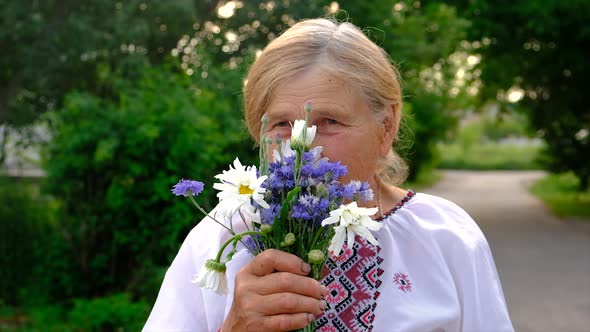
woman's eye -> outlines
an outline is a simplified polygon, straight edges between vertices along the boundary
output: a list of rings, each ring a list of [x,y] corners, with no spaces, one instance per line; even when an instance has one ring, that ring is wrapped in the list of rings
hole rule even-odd
[[[284,139],[289,137],[291,134],[291,123],[288,121],[277,121],[268,126],[267,132],[272,134],[272,136],[278,136]]]
[[[341,124],[338,121],[330,118],[324,118],[326,119],[322,119],[319,123],[320,126],[331,126]]]

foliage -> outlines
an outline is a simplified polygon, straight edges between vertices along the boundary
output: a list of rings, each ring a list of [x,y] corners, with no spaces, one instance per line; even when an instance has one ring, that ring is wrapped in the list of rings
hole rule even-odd
[[[411,168],[411,172],[410,181],[417,181],[421,174],[431,172],[438,160],[438,152],[436,148],[436,142],[441,140],[446,134],[448,129],[454,125],[454,119],[441,110],[446,102],[446,98],[429,93],[430,99],[423,95],[414,99],[412,102],[405,105],[406,118],[404,131],[407,136],[403,137],[401,143],[398,143],[397,150],[404,157],[408,160]],[[431,104],[434,100],[440,102],[434,106]],[[434,113],[432,109],[440,111]]]
[[[542,168],[537,159],[542,147],[531,145],[518,145],[506,143],[479,143],[472,145],[467,148],[459,143],[444,143],[437,145],[441,154],[439,168],[448,169],[492,170],[529,170]]]
[[[48,222],[52,217],[53,207],[51,201],[39,194],[38,179],[28,178],[16,178],[0,177],[0,238],[0,301],[8,305],[14,305],[20,303],[38,303],[48,298],[46,288],[49,282],[48,278],[44,278],[44,271],[47,266],[45,259],[47,253],[44,249],[50,239],[46,232],[49,228]],[[35,297],[28,297],[34,292]]]
[[[115,1],[87,1],[61,0],[37,1],[27,0],[23,1],[0,1],[0,44],[3,48],[0,57],[0,126],[6,124],[21,130],[25,134],[21,143],[31,144],[39,140],[27,126],[38,118],[44,112],[61,108],[66,95],[73,90],[83,90],[104,98],[115,97],[116,93],[108,78],[112,72],[120,72],[125,78],[136,78],[146,63],[160,64],[183,32],[190,31],[193,21],[191,13],[194,9],[190,0],[157,1],[149,0]],[[0,163],[6,158],[4,147],[6,140],[0,139]]]
[[[480,138],[486,141],[498,142],[505,139],[514,138],[525,138],[534,136],[530,132],[526,116],[522,113],[505,111],[500,113],[494,114],[494,112],[487,114],[484,113],[480,114],[476,120],[470,123],[470,125],[476,127],[472,130],[479,132]]]
[[[555,214],[560,217],[576,217],[586,219],[590,218],[590,191],[580,192],[579,189],[580,185],[579,180],[572,172],[566,173],[550,175],[537,181],[530,189],[532,193],[544,201]]]
[[[103,308],[126,299],[78,301],[73,317],[62,305],[69,305],[72,298],[92,298],[125,291],[151,302],[166,267],[193,221],[191,210],[184,204],[174,204],[168,189],[181,176],[208,180],[238,155],[244,164],[255,164],[255,154],[240,119],[240,93],[245,72],[258,50],[299,19],[330,14],[364,28],[369,37],[382,47],[399,66],[404,88],[407,136],[396,144],[413,168],[412,179],[420,179],[431,170],[436,159],[436,144],[455,124],[458,112],[472,101],[468,91],[476,79],[456,80],[458,70],[465,67],[465,58],[473,51],[461,43],[470,24],[451,6],[435,2],[403,1],[341,1],[339,12],[329,0],[239,1],[231,17],[223,17],[218,10],[229,1],[149,0],[80,2],[54,1],[3,1],[0,7],[0,43],[3,47],[0,63],[0,123],[25,128],[47,110],[52,137],[46,149],[47,190],[57,201],[41,199],[30,193],[14,196],[19,202],[0,208],[3,220],[24,220],[17,223],[2,223],[17,235],[5,242],[19,248],[13,256],[7,255],[2,259],[30,258],[39,262],[31,274],[2,270],[13,285],[23,285],[19,292],[4,293],[10,303],[47,302],[60,304],[33,312],[33,318],[72,320],[72,326],[57,322],[53,325],[76,330],[75,323],[91,329],[109,328],[100,317],[86,321],[92,308]],[[206,192],[205,209],[213,205],[212,192]],[[18,238],[36,238],[35,244]],[[113,313],[114,321],[127,321]],[[5,158],[0,145],[0,162]],[[8,186],[2,200],[11,192]]]
[[[5,47],[0,58],[0,73],[3,83],[1,93],[2,105],[0,123],[11,119],[15,122],[29,122],[32,115],[60,107],[65,95],[72,89],[83,89],[104,96],[113,91],[104,82],[105,72],[121,70],[131,77],[136,77],[145,61],[159,63],[175,43],[180,33],[190,30],[192,21],[190,2],[180,0],[163,3],[156,1],[129,1],[121,2],[109,1],[83,2],[66,0],[62,1],[8,1],[0,6],[1,25],[0,42]]]
[[[29,307],[17,314],[6,311],[7,317],[19,317],[18,321],[6,321],[4,325],[14,331],[27,332],[48,331],[63,332],[120,331],[139,331],[147,317],[151,306],[143,301],[132,302],[128,293],[119,293],[110,296],[88,299],[74,299],[72,309],[67,309],[61,306],[54,305],[36,306]]]
[[[204,179],[212,179],[211,171],[219,169],[227,162],[223,149],[243,139],[239,128],[228,125],[225,119],[233,117],[231,104],[217,98],[215,93],[206,90],[196,93],[190,77],[165,68],[145,69],[141,78],[133,83],[123,79],[117,81],[118,103],[85,93],[72,93],[68,95],[63,109],[50,113],[50,121],[56,133],[46,149],[47,190],[62,202],[63,212],[57,227],[69,249],[64,255],[74,261],[72,288],[63,296],[97,296],[109,290],[134,290],[145,281],[145,273],[151,266],[168,264],[192,221],[190,210],[185,205],[172,203],[169,187],[181,177],[195,176]]]
[[[143,324],[149,313],[150,307],[146,302],[131,302],[127,293],[113,295],[108,297],[87,300],[83,299],[74,300],[74,307],[68,314],[68,320],[70,324],[78,329],[89,331],[139,331]]]
[[[333,1],[314,1],[292,0],[294,1],[242,2],[233,11],[231,17],[211,16],[204,23],[200,22],[194,36],[183,36],[173,54],[178,54],[187,70],[200,75],[221,64],[243,71],[252,54],[261,49],[284,30],[302,18],[332,16],[341,21],[348,21],[362,28],[369,38],[385,49],[395,63],[399,64],[404,90],[406,110],[409,119],[406,132],[415,137],[401,139],[397,148],[411,164],[411,178],[415,179],[422,170],[426,171],[432,168],[436,160],[435,142],[445,135],[455,124],[457,115],[450,111],[464,106],[471,98],[466,92],[470,80],[464,80],[458,83],[454,78],[459,66],[465,67],[458,58],[467,54],[459,42],[464,38],[469,22],[459,17],[453,7],[438,3],[428,3],[424,6],[415,1],[401,1],[395,4],[390,1],[382,0],[366,2],[358,1],[339,1],[339,10],[335,10]],[[203,53],[218,55],[209,62],[203,58]],[[415,140],[415,144],[410,145],[406,142]],[[190,56],[181,55],[188,50]],[[191,45],[202,45],[202,49]]]
[[[414,181],[408,181],[404,182],[401,186],[403,188],[410,189],[416,192],[422,191],[426,189],[430,188],[440,181],[442,177],[442,173],[438,172],[439,171],[433,169],[427,172],[426,171],[422,172],[418,178]]]
[[[496,99],[500,90],[505,96],[512,86],[525,91],[521,103],[526,109],[532,125],[543,137],[547,144],[547,159],[545,164],[550,170],[560,172],[571,170],[580,178],[580,191],[588,189],[590,178],[590,115],[587,88],[590,83],[590,67],[584,49],[590,48],[590,28],[587,23],[587,17],[590,12],[590,2],[582,0],[567,1],[551,0],[539,2],[531,1],[525,2],[479,0],[475,1],[455,1],[462,8],[461,13],[472,21],[473,26],[470,30],[470,39],[483,42],[480,51],[482,56],[481,67],[484,86],[482,97]]]
[[[492,111],[487,113],[472,114],[464,119],[458,129],[447,136],[444,141],[437,144],[440,155],[440,168],[453,169],[468,169],[481,170],[504,169],[516,170],[525,169],[541,169],[540,155],[544,146],[537,141],[531,140],[528,136],[526,122],[522,114],[510,112],[496,114]]]
[[[463,108],[471,98],[466,91],[468,81],[456,82],[455,77],[458,67],[466,67],[461,58],[467,52],[460,43],[470,23],[457,15],[454,8],[444,4],[431,2],[423,4],[415,1],[403,1],[393,4],[389,1],[355,2],[346,2],[341,6],[350,16],[352,22],[362,27],[372,27],[365,29],[375,42],[386,50],[394,62],[398,64],[403,82],[406,119],[402,137],[396,147],[402,156],[407,159],[411,167],[410,180],[415,181],[424,173],[431,172],[437,161],[436,142],[440,140],[455,126],[458,113],[452,111]]]
[[[334,10],[332,1],[237,2],[232,17],[220,15],[220,8],[229,4],[223,1],[192,2],[187,0],[176,0],[163,3],[155,1],[101,2],[84,4],[65,2],[15,2],[3,7],[1,14],[6,18],[5,25],[17,28],[10,34],[0,34],[1,42],[13,48],[0,59],[0,68],[7,83],[1,90],[6,104],[2,106],[0,123],[27,123],[48,109],[60,109],[65,96],[70,90],[86,91],[103,98],[116,98],[115,88],[109,78],[114,72],[130,79],[136,78],[145,64],[160,63],[170,51],[178,56],[186,72],[201,78],[200,84],[206,88],[214,87],[238,105],[236,94],[242,88],[223,79],[215,79],[216,71],[244,73],[256,52],[288,26],[303,18],[322,16]],[[403,153],[413,166],[412,178],[423,168],[430,168],[434,160],[433,141],[454,125],[453,117],[447,110],[458,108],[464,101],[461,93],[448,94],[455,69],[447,57],[460,49],[459,41],[463,39],[468,22],[457,16],[453,7],[438,3],[421,4],[414,1],[402,1],[394,5],[389,1],[382,0],[369,2],[340,1],[340,10],[332,14],[341,20],[346,20],[365,28],[366,33],[389,53],[394,61],[400,65],[408,103],[420,128],[409,128],[420,131],[416,144]],[[430,102],[433,92],[427,89],[422,73],[436,64],[444,86],[436,86],[437,102]],[[433,128],[427,124],[434,113],[439,119]],[[44,38],[51,31],[52,39]],[[47,58],[55,60],[44,64]],[[85,35],[81,41],[76,36]],[[37,47],[28,47],[31,42]],[[38,50],[44,50],[42,57]]]

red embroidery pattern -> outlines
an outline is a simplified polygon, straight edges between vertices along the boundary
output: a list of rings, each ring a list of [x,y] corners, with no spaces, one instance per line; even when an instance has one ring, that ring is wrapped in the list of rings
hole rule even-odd
[[[412,289],[412,284],[407,275],[402,273],[395,273],[394,276],[394,283],[397,284],[399,289],[405,293],[411,291]]]
[[[381,277],[384,272],[381,266],[383,259],[379,254],[380,247],[376,247],[357,235],[354,245],[350,248],[345,245],[343,251],[339,257],[330,257],[324,266],[322,283],[329,289],[325,299],[328,305],[324,313],[316,320],[316,331],[325,332],[372,331],[375,316],[374,312],[377,305],[377,300],[381,293],[377,290],[382,283]],[[403,200],[381,218],[376,220],[383,221],[402,207],[416,194],[410,189]],[[403,287],[409,287],[405,291],[411,291],[411,284],[404,274],[404,278],[398,281],[407,284]]]
[[[409,191],[408,189],[406,196],[399,202],[390,210],[381,217],[375,220],[380,221],[384,220],[401,208],[416,195],[416,192],[410,189]]]
[[[325,272],[329,272],[321,282],[329,289],[325,299],[328,305],[324,313],[316,322],[316,331],[371,331],[374,318],[374,311],[376,307],[376,300],[380,294],[377,290],[382,283],[380,279],[384,271],[379,267],[383,260],[378,255],[380,248],[372,245],[358,235],[352,248],[344,248],[343,254],[337,258],[332,257],[327,260]]]

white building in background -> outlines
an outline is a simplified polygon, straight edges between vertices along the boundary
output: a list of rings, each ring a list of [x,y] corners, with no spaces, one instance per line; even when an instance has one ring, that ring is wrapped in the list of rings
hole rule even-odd
[[[40,143],[24,144],[23,135],[17,131],[5,125],[0,127],[0,143],[4,143],[6,156],[4,163],[0,165],[0,175],[31,177],[39,177],[44,176],[44,172],[41,167]],[[31,129],[36,142],[46,141],[49,137],[49,132],[47,128],[44,124],[36,124]],[[3,142],[4,138],[7,141]]]

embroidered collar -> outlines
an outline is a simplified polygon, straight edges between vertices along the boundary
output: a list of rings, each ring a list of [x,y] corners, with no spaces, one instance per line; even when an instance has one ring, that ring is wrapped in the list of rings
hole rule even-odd
[[[382,221],[386,219],[393,214],[398,210],[405,206],[407,202],[408,202],[416,195],[415,191],[411,190],[406,191],[408,192],[407,193],[404,198],[391,209],[380,217],[374,220],[378,221]]]

